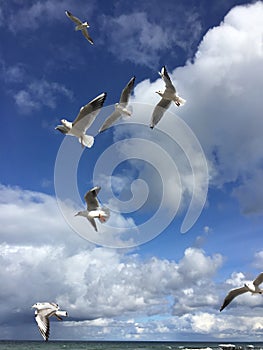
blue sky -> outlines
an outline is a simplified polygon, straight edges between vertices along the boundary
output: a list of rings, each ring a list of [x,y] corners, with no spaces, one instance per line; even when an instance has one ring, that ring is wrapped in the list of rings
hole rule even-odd
[[[262,296],[241,295],[220,314],[219,308],[228,290],[254,278],[262,270],[263,250],[261,235],[263,206],[262,178],[263,170],[262,142],[263,38],[263,1],[161,1],[126,1],[42,0],[36,1],[0,0],[0,89],[2,128],[1,139],[0,218],[1,285],[0,294],[0,339],[41,339],[30,307],[37,301],[55,301],[71,315],[63,322],[52,322],[50,339],[103,340],[254,340],[263,341]],[[104,107],[88,132],[96,137],[93,148],[82,150],[77,140],[63,136],[54,129],[62,118],[73,120],[81,107],[103,92],[108,92]],[[151,113],[159,98],[155,91],[164,88],[158,72],[165,64],[179,94],[188,101],[181,107],[172,106],[154,130],[149,129]],[[83,195],[93,185],[101,185],[100,200],[111,209],[111,219],[96,231],[82,218],[73,215],[84,206]],[[99,128],[118,100],[123,87],[135,74],[136,80],[130,103],[133,114],[102,134],[97,134]],[[91,46],[65,15],[65,10],[90,23],[89,33],[95,42]]]

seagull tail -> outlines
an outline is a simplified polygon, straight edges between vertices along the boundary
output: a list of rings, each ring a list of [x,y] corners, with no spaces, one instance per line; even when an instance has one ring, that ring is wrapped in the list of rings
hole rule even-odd
[[[178,101],[180,105],[184,105],[186,101],[186,100],[178,96],[177,98],[177,102]]]
[[[62,317],[67,317],[68,315],[67,311],[58,310],[58,312],[57,310],[55,315],[59,318]]]
[[[101,214],[99,218],[100,222],[104,223],[105,222],[109,219],[110,215],[110,211],[107,207],[103,207],[102,210],[103,214]]]
[[[89,148],[91,148],[93,145],[94,141],[94,137],[89,135],[84,135],[81,140],[81,138],[80,137],[79,141],[81,144]]]

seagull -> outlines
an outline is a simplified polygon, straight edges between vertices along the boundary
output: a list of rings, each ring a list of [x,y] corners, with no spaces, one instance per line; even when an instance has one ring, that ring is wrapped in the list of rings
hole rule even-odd
[[[60,310],[58,304],[51,302],[37,302],[31,307],[36,309],[35,312],[35,319],[36,321],[40,332],[45,341],[48,341],[50,332],[50,326],[49,317],[53,316],[54,315],[57,319],[61,321],[63,316],[64,317],[68,316],[68,312]]]
[[[253,294],[261,294],[263,293],[263,289],[260,289],[259,286],[263,281],[263,272],[261,272],[256,278],[255,280],[251,282],[245,283],[243,287],[238,288],[230,290],[226,297],[225,298],[223,303],[220,309],[220,312],[236,297],[247,292],[251,292]]]
[[[135,80],[135,76],[130,79],[130,80],[122,91],[121,96],[119,101],[120,102],[115,104],[115,109],[113,113],[108,117],[99,130],[99,132],[103,132],[107,129],[123,115],[131,116],[131,112],[125,107],[127,107],[129,98],[133,89]]]
[[[77,216],[82,216],[87,218],[94,228],[96,232],[97,230],[98,232],[97,226],[95,220],[97,217],[100,221],[102,223],[106,222],[110,216],[110,214],[109,209],[104,207],[100,207],[97,197],[98,192],[100,191],[101,187],[97,186],[88,191],[85,195],[84,198],[87,204],[87,210],[81,211],[80,211],[74,215]]]
[[[77,24],[75,27],[75,30],[81,30],[82,33],[87,40],[92,44],[94,44],[93,40],[92,39],[89,35],[87,29],[88,28],[90,27],[89,23],[87,21],[83,22],[79,19],[71,14],[69,11],[65,11],[66,14],[68,18],[70,18],[73,22]]]
[[[153,129],[155,125],[159,122],[165,112],[169,107],[171,104],[173,100],[178,107],[182,105],[187,101],[180,97],[176,94],[176,90],[173,84],[172,83],[165,66],[163,66],[161,70],[161,72],[158,72],[159,74],[162,78],[165,84],[165,90],[163,91],[156,91],[156,93],[162,97],[162,98],[156,106],[153,112],[151,120],[150,128],[152,128]]]
[[[91,148],[94,142],[94,137],[89,135],[85,135],[86,131],[91,125],[95,119],[101,108],[102,107],[106,97],[106,93],[102,93],[80,109],[79,113],[74,121],[70,122],[65,119],[61,120],[62,125],[58,125],[55,129],[60,131],[61,133],[77,137],[82,146],[82,147],[86,147]]]

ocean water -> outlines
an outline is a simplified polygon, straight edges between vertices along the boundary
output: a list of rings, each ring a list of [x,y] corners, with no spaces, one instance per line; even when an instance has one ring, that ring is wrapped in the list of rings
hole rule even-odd
[[[77,341],[51,341],[47,342],[41,341],[0,341],[0,350],[8,350],[12,349],[17,350],[40,350],[44,349],[51,350],[123,350],[220,350],[219,343],[187,342],[99,342]],[[263,350],[263,343],[254,343],[252,342],[248,343],[230,342],[235,345],[237,350],[258,350]],[[226,342],[221,342],[225,344],[230,344]]]

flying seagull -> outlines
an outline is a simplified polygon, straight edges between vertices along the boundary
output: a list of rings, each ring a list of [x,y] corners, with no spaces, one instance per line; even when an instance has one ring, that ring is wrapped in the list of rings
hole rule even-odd
[[[164,65],[159,73],[159,74],[162,78],[165,84],[165,90],[163,91],[157,91],[155,92],[163,98],[159,101],[159,102],[154,109],[151,120],[150,128],[154,128],[161,119],[166,110],[168,109],[172,102],[173,100],[178,107],[182,105],[187,101],[180,97],[176,94],[176,90],[173,84],[172,83],[165,66]]]
[[[61,321],[63,316],[64,317],[68,316],[68,312],[60,310],[58,305],[56,303],[48,302],[37,302],[31,307],[36,309],[35,312],[35,319],[36,321],[40,332],[45,341],[48,341],[50,332],[50,326],[49,317],[53,316],[54,315],[57,319]]]
[[[102,93],[90,102],[81,108],[76,118],[73,122],[70,122],[65,119],[61,120],[62,125],[58,125],[55,129],[60,131],[61,133],[77,137],[83,148],[84,146],[89,148],[93,146],[94,140],[93,136],[86,135],[86,131],[91,125],[95,119],[101,108],[102,107],[106,97],[106,93]]]
[[[238,288],[230,290],[226,297],[225,298],[223,303],[220,309],[220,312],[236,297],[247,292],[251,292],[253,294],[261,294],[263,293],[263,289],[260,289],[259,286],[263,281],[263,272],[261,272],[256,278],[255,280],[251,282],[245,283],[243,287]]]
[[[128,83],[122,91],[119,102],[115,104],[115,109],[113,113],[108,117],[99,130],[99,132],[102,132],[109,128],[112,124],[116,122],[122,115],[126,115],[131,116],[131,112],[126,108],[128,104],[129,98],[133,89],[135,80],[135,76],[133,77],[132,77]]]
[[[77,216],[82,216],[87,218],[94,228],[96,232],[97,230],[98,232],[97,226],[95,220],[97,217],[100,221],[102,223],[106,222],[110,216],[109,208],[101,207],[99,204],[97,197],[99,191],[100,191],[101,187],[97,186],[88,191],[85,195],[84,198],[87,204],[87,210],[81,211],[80,211],[74,215]]]
[[[87,21],[83,22],[79,19],[71,14],[69,11],[65,11],[66,14],[68,18],[70,18],[75,24],[76,22],[75,30],[81,30],[82,33],[87,40],[92,44],[94,44],[93,40],[92,39],[89,35],[87,29],[88,28],[90,27],[89,23]]]

